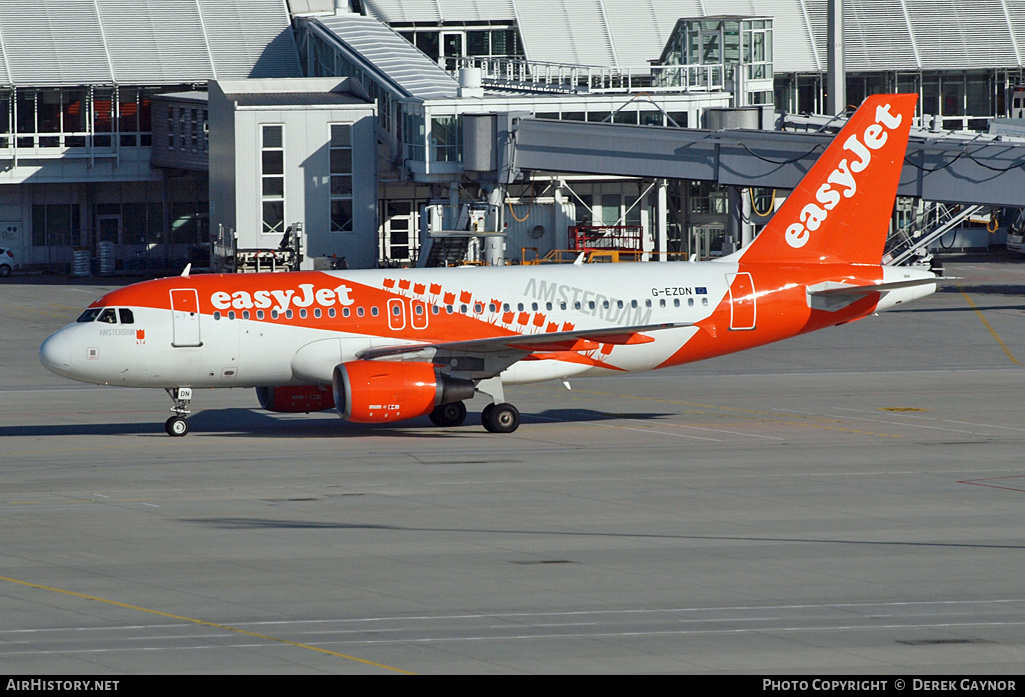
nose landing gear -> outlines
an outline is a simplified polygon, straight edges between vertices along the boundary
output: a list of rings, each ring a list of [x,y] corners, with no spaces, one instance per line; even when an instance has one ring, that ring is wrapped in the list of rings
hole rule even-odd
[[[190,429],[187,417],[191,412],[189,406],[191,401],[192,389],[188,387],[181,387],[177,388],[167,388],[166,391],[174,403],[170,410],[176,415],[169,418],[165,423],[165,430],[171,437],[181,437],[186,435]]]

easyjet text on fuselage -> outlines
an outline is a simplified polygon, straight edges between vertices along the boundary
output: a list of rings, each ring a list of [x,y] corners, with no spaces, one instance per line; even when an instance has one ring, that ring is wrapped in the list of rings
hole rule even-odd
[[[352,305],[354,301],[350,296],[352,289],[343,284],[333,288],[316,288],[311,282],[298,285],[298,290],[292,289],[258,290],[252,293],[242,290],[232,292],[218,291],[211,294],[210,303],[216,309],[220,310],[257,308],[264,309],[273,308],[280,312],[286,311],[292,305],[303,308],[316,304],[322,307],[330,307],[337,304],[344,306]]]

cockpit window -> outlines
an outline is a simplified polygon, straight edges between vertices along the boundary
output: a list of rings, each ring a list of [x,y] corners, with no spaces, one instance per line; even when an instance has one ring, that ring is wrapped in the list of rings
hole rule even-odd
[[[94,321],[101,311],[101,308],[91,308],[86,310],[80,315],[76,321],[80,323],[90,322]]]
[[[112,324],[117,324],[117,319],[115,311],[113,308],[105,308],[100,315],[96,321]]]
[[[118,312],[121,324],[134,324],[134,315],[131,309],[125,308],[119,308]]]

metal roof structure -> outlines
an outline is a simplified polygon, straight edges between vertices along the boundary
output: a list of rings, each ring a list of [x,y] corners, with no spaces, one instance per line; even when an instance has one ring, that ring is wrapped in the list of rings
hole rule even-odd
[[[678,18],[736,14],[774,17],[774,65],[776,73],[821,72],[826,68],[826,0],[362,0],[368,14],[388,23],[446,24],[487,20],[517,22],[528,60],[533,61],[636,68],[659,56]],[[954,70],[1025,67],[1025,0],[844,0],[844,42],[847,71],[916,70]]]
[[[342,14],[315,18],[314,25],[319,24],[355,57],[360,57],[362,63],[376,71],[376,76],[383,82],[394,86],[398,94],[419,99],[455,98],[458,94],[458,82],[437,64],[389,27],[374,18],[353,14]]]
[[[0,86],[35,87],[78,85],[155,85],[257,77],[299,77],[302,73],[285,0],[34,0],[30,2],[0,2]]]

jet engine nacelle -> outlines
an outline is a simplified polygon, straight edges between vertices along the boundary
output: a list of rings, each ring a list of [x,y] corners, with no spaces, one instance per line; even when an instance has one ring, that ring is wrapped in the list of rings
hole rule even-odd
[[[298,386],[258,387],[256,389],[261,407],[274,412],[308,412],[328,410],[334,408],[335,403],[330,385],[303,385]]]
[[[442,374],[439,367],[431,363],[420,362],[370,361],[353,361],[336,365],[333,374],[333,391],[336,408],[343,419],[355,422],[370,423],[381,423],[413,418],[428,414],[437,406],[472,398],[475,388],[471,381],[454,378]]]

